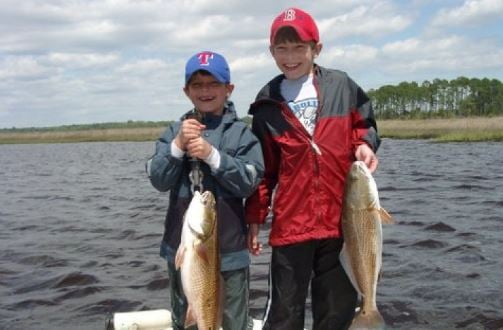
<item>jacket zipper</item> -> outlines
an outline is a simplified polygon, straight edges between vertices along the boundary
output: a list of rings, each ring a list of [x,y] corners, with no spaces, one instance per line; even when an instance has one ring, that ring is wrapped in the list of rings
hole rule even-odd
[[[314,153],[313,168],[314,175],[313,182],[317,192],[320,188],[319,176],[320,172],[318,161],[318,157],[322,155],[322,153],[320,149],[314,141],[314,130],[313,132],[313,136],[310,135],[300,121],[295,117],[296,122],[292,121],[290,116],[294,116],[292,112],[284,113],[285,120],[294,128],[300,129],[307,141],[311,147],[311,151]],[[318,208],[314,210],[317,224],[322,222],[322,216]],[[320,198],[318,193],[314,195],[316,205],[320,205]],[[287,111],[282,107],[281,108],[283,112]]]

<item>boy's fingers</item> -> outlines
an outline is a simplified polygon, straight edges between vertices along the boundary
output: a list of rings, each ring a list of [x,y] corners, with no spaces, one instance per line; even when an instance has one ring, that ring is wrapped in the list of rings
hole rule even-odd
[[[188,119],[185,126],[196,130],[202,130],[206,128],[207,127],[203,124],[194,119]]]
[[[262,250],[262,244],[261,244],[257,242],[255,249],[255,255],[259,255]]]
[[[376,171],[378,164],[378,158],[376,157],[371,157],[368,167],[371,173],[374,173]]]
[[[258,237],[255,235],[249,235],[248,240],[248,246],[251,254],[252,253],[254,255],[258,255],[260,252],[262,248],[262,243],[261,245],[258,241]]]
[[[257,238],[258,237],[254,237],[253,239],[253,243],[252,244],[254,249],[257,249],[259,245]]]

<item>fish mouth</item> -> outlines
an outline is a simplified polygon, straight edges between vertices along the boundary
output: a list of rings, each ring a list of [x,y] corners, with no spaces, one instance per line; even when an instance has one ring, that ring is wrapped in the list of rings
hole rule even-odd
[[[210,191],[206,191],[202,193],[196,190],[194,196],[199,198],[199,203],[201,203],[203,207],[203,214],[201,215],[203,218],[201,222],[195,222],[189,221],[188,226],[193,235],[197,237],[199,240],[204,241],[210,237],[213,233],[215,229],[216,220],[215,213],[215,199],[213,193]]]
[[[363,170],[368,167],[366,165],[363,161],[354,161],[352,165],[353,167]]]
[[[351,172],[355,171],[354,172],[362,174],[366,176],[370,176],[371,174],[371,173],[366,164],[362,161],[354,161],[352,165]]]

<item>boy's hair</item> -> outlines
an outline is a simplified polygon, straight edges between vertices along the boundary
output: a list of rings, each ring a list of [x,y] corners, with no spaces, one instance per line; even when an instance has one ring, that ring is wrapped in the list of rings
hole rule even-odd
[[[274,41],[273,39],[272,44],[273,46],[279,44],[288,42],[293,43],[309,43],[312,49],[313,48],[315,47],[316,43],[314,40],[307,42],[301,39],[298,33],[297,32],[293,27],[289,26],[284,26],[280,28],[279,29],[275,34]]]
[[[206,76],[214,76],[211,73],[206,70],[201,69],[192,73],[189,78],[186,82],[186,86],[188,86],[193,80],[195,76],[199,74],[199,75]]]
[[[270,40],[271,45],[275,44],[277,39],[276,36],[278,32],[282,30],[283,27],[290,27],[294,29],[299,39],[304,42],[309,42],[313,41],[316,45],[319,41],[319,34],[317,26],[313,18],[309,14],[298,8],[288,8],[274,19],[271,27]],[[291,39],[286,41],[292,41]]]

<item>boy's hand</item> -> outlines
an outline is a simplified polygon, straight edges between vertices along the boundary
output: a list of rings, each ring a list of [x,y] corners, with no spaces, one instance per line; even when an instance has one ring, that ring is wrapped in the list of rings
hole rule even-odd
[[[366,143],[359,145],[356,150],[355,155],[356,159],[360,161],[363,161],[369,169],[371,173],[374,173],[377,168],[378,164],[378,159],[373,151]]]
[[[201,131],[206,127],[200,123],[195,119],[187,119],[182,122],[179,132],[175,138],[175,142],[178,147],[182,150],[186,151],[188,142],[193,139],[197,138],[201,136]]]
[[[252,255],[258,256],[262,250],[262,245],[258,240],[258,236],[260,228],[260,224],[250,224],[248,229],[248,240],[247,238],[248,246],[249,250]]]
[[[186,145],[186,148],[188,153],[191,157],[195,157],[203,160],[208,158],[212,150],[212,146],[205,140],[201,137],[197,137],[189,140]]]

